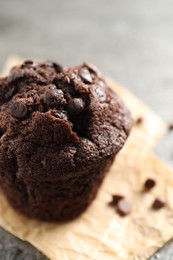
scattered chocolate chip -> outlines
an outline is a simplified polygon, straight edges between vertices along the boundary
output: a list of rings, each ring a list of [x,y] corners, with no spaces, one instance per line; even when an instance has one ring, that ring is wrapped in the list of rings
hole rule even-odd
[[[73,98],[75,99],[70,99],[67,104],[67,110],[70,115],[75,115],[79,114],[83,111],[84,107],[84,103],[82,99],[80,98]]]
[[[26,116],[27,112],[27,108],[25,104],[21,101],[17,101],[13,103],[10,107],[10,112],[13,117],[18,118],[24,118]]]
[[[53,90],[49,90],[44,93],[44,101],[47,105],[48,106],[55,106],[60,105],[64,97],[63,91],[59,89],[51,89]]]
[[[117,195],[112,195],[112,201],[108,204],[111,206],[117,206],[118,202],[122,199],[125,197],[124,196],[116,194]]]
[[[128,215],[131,211],[132,210],[132,206],[130,202],[125,199],[122,199],[118,201],[117,206],[117,212],[118,212],[120,216],[124,216]]]
[[[95,91],[101,103],[106,101],[106,95],[105,91],[102,87],[98,86],[100,87],[97,87]]]
[[[168,130],[171,131],[173,130],[173,123],[170,123],[168,126]]]
[[[153,179],[149,178],[145,181],[144,185],[144,189],[146,190],[150,190],[156,185],[156,181]]]
[[[156,198],[153,203],[152,206],[153,209],[158,210],[164,207],[165,205],[166,204],[164,199],[160,198]]]
[[[138,117],[135,122],[136,125],[138,125],[142,124],[143,120],[143,118],[142,117]]]
[[[90,72],[87,70],[89,69],[83,68],[81,70],[80,68],[79,75],[84,83],[89,84],[93,83],[92,82],[92,78]]]

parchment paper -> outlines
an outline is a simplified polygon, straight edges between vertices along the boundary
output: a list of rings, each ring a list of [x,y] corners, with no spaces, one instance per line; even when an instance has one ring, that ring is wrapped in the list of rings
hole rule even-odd
[[[111,85],[122,97],[131,110],[134,117],[140,116],[145,117],[144,125],[134,127],[128,142],[119,154],[104,182],[96,199],[86,212],[79,218],[72,222],[65,224],[49,223],[41,222],[29,219],[19,214],[9,206],[4,196],[0,193],[0,225],[20,238],[28,241],[36,247],[51,259],[70,260],[104,259],[108,260],[119,259],[145,259],[149,256],[164,242],[170,238],[173,233],[173,188],[173,171],[152,154],[151,149],[164,132],[166,128],[165,124],[151,111],[130,93],[112,82]],[[133,202],[133,210],[131,214],[123,218],[119,216],[108,204],[111,199],[111,194],[118,193],[125,195],[129,200]],[[155,196],[163,196],[167,202],[167,207],[157,212],[150,209]],[[143,183],[147,177],[154,177],[157,181],[157,185],[151,192],[147,193],[142,192]]]

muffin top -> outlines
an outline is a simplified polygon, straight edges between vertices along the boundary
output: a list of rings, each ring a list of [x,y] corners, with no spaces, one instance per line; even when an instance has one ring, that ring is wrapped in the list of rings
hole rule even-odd
[[[0,79],[0,163],[2,163],[3,155],[17,164],[18,171],[29,163],[36,163],[43,169],[51,162],[50,168],[55,167],[53,164],[58,165],[60,172],[75,171],[77,167],[82,169],[91,163],[97,162],[117,153],[123,146],[131,128],[131,118],[128,111],[120,99],[107,85],[106,81],[98,70],[93,66],[86,63],[80,66],[70,68],[64,67],[54,62],[36,62],[28,60],[21,65],[12,68],[8,76]]]

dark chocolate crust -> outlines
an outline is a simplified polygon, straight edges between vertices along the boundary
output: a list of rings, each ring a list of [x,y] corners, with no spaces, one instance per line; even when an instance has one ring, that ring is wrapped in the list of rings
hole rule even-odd
[[[104,79],[98,70],[87,64],[72,68],[66,68],[54,62],[37,63],[32,61],[25,61],[22,65],[12,68],[8,77],[0,79],[0,186],[13,207],[28,216],[44,220],[68,220],[78,216],[87,208],[96,195],[98,189],[115,156],[123,146],[129,134],[132,121],[128,111],[120,99],[107,85]]]

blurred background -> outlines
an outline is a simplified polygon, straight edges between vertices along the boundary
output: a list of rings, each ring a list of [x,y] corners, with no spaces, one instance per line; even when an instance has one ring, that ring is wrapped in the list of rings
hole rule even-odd
[[[33,58],[54,60],[64,64],[72,65],[76,65],[86,61],[94,64],[99,67],[102,72],[125,86],[145,102],[167,122],[173,122],[173,0],[167,0],[76,0],[72,1],[62,0],[29,0],[0,0],[0,69],[2,69],[5,61],[9,55],[16,54],[28,59]],[[39,259],[45,259],[38,255],[37,258],[35,252],[18,240],[13,238],[4,231],[0,230],[0,260],[25,259]],[[169,133],[156,149],[157,154],[163,159],[173,165],[173,134]],[[30,252],[31,256],[29,257],[27,252]]]

